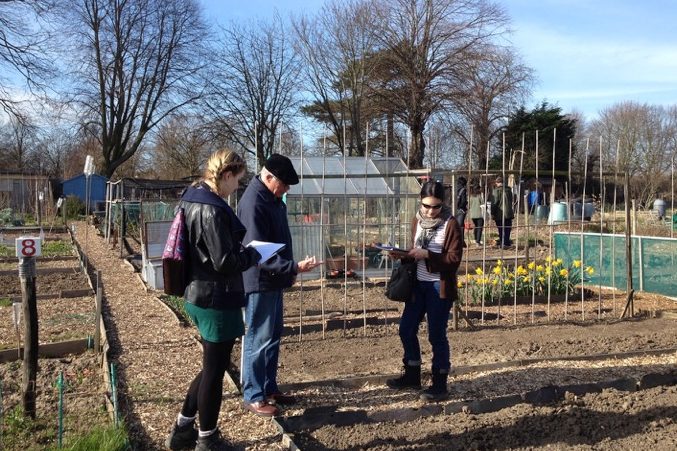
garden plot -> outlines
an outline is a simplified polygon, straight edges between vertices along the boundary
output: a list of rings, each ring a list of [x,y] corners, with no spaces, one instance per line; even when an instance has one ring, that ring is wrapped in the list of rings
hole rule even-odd
[[[59,406],[59,394],[58,383],[59,375],[63,373],[63,444],[68,446],[78,439],[96,429],[110,427],[110,419],[103,406],[104,392],[102,371],[99,364],[100,358],[92,350],[83,354],[63,356],[59,358],[40,358],[36,383],[37,389],[36,408],[37,418],[32,421],[23,418],[21,413],[22,397],[22,364],[20,360],[0,364],[0,380],[2,384],[2,413],[3,427],[0,433],[0,442],[5,450],[45,449],[57,447]]]
[[[59,249],[60,253],[52,252],[51,257],[36,257],[36,293],[38,312],[38,336],[41,344],[87,338],[94,334],[95,313],[94,292],[89,286],[86,278],[73,255],[72,245],[65,246],[67,235],[54,242],[60,243],[51,249]],[[20,346],[19,340],[23,338],[23,323],[16,330],[13,318],[13,302],[21,302],[21,282],[19,277],[17,259],[14,263],[4,260],[0,275],[0,347],[6,350]]]

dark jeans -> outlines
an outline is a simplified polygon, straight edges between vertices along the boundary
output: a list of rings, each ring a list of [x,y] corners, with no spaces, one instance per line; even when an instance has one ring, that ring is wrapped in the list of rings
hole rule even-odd
[[[432,370],[449,370],[451,365],[450,361],[451,357],[449,344],[447,336],[447,326],[452,302],[439,298],[440,282],[425,282],[417,281],[414,290],[414,297],[412,301],[406,302],[399,327],[399,333],[404,349],[403,362],[407,365],[421,365],[421,352],[417,334],[419,326],[425,314],[428,324],[428,338],[432,348]]]
[[[230,340],[218,343],[210,342],[203,339],[203,364],[202,369],[192,381],[182,407],[181,414],[187,417],[193,417],[199,413],[200,430],[208,431],[216,429],[222,398],[224,374],[230,361],[231,353],[235,340]]]
[[[499,236],[497,245],[509,246],[512,244],[510,238],[512,223],[512,218],[504,218],[497,217],[495,220],[498,230],[498,234]]]
[[[484,223],[484,219],[482,218],[472,218],[472,219],[474,226],[474,239],[477,244],[481,243]]]

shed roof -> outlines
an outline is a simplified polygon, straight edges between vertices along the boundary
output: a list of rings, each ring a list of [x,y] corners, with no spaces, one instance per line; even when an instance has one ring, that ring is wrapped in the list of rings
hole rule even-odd
[[[291,160],[300,180],[299,184],[291,187],[288,196],[344,196],[368,196],[377,197],[411,195],[419,195],[420,186],[415,177],[407,175],[407,167],[400,158],[374,158],[331,156],[333,157],[313,156],[296,157],[292,156]]]

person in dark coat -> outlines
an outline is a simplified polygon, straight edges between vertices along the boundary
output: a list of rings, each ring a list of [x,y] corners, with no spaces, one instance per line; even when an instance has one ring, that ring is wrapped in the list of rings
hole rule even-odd
[[[255,240],[285,244],[284,248],[270,259],[246,271],[243,275],[247,301],[245,310],[246,332],[243,342],[242,388],[245,408],[260,416],[275,416],[279,414],[278,404],[292,404],[296,401],[293,396],[280,392],[277,382],[277,375],[280,340],[283,328],[283,290],[292,286],[298,273],[310,271],[319,264],[313,256],[297,262],[293,260],[292,239],[288,224],[286,204],[281,200],[291,186],[299,183],[298,176],[289,158],[273,153],[266,161],[259,175],[253,178],[247,187],[238,205],[238,215],[247,229],[245,243]]]
[[[244,330],[241,309],[245,303],[245,298],[242,271],[254,266],[260,258],[260,254],[253,248],[243,248],[242,243],[246,230],[224,198],[236,190],[240,180],[246,171],[245,161],[233,151],[223,149],[213,153],[207,162],[203,179],[190,186],[182,196],[179,207],[184,209],[187,235],[187,273],[188,282],[184,296],[185,311],[196,325],[201,337],[203,350],[202,368],[190,385],[181,410],[171,432],[166,441],[166,446],[173,450],[192,448],[200,451],[222,449],[228,446],[217,427],[217,422],[222,400],[223,379],[235,340],[243,334]],[[199,431],[194,427],[196,416],[199,416]]]

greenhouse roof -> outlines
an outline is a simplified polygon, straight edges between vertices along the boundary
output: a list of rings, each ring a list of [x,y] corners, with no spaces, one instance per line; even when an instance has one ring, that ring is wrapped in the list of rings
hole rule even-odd
[[[347,157],[337,156],[333,157],[311,156],[301,158],[297,156],[290,158],[299,176],[300,183],[291,187],[288,196],[344,196],[370,196],[374,197],[419,195],[420,186],[415,177],[407,174],[407,167],[400,158],[379,158]]]

